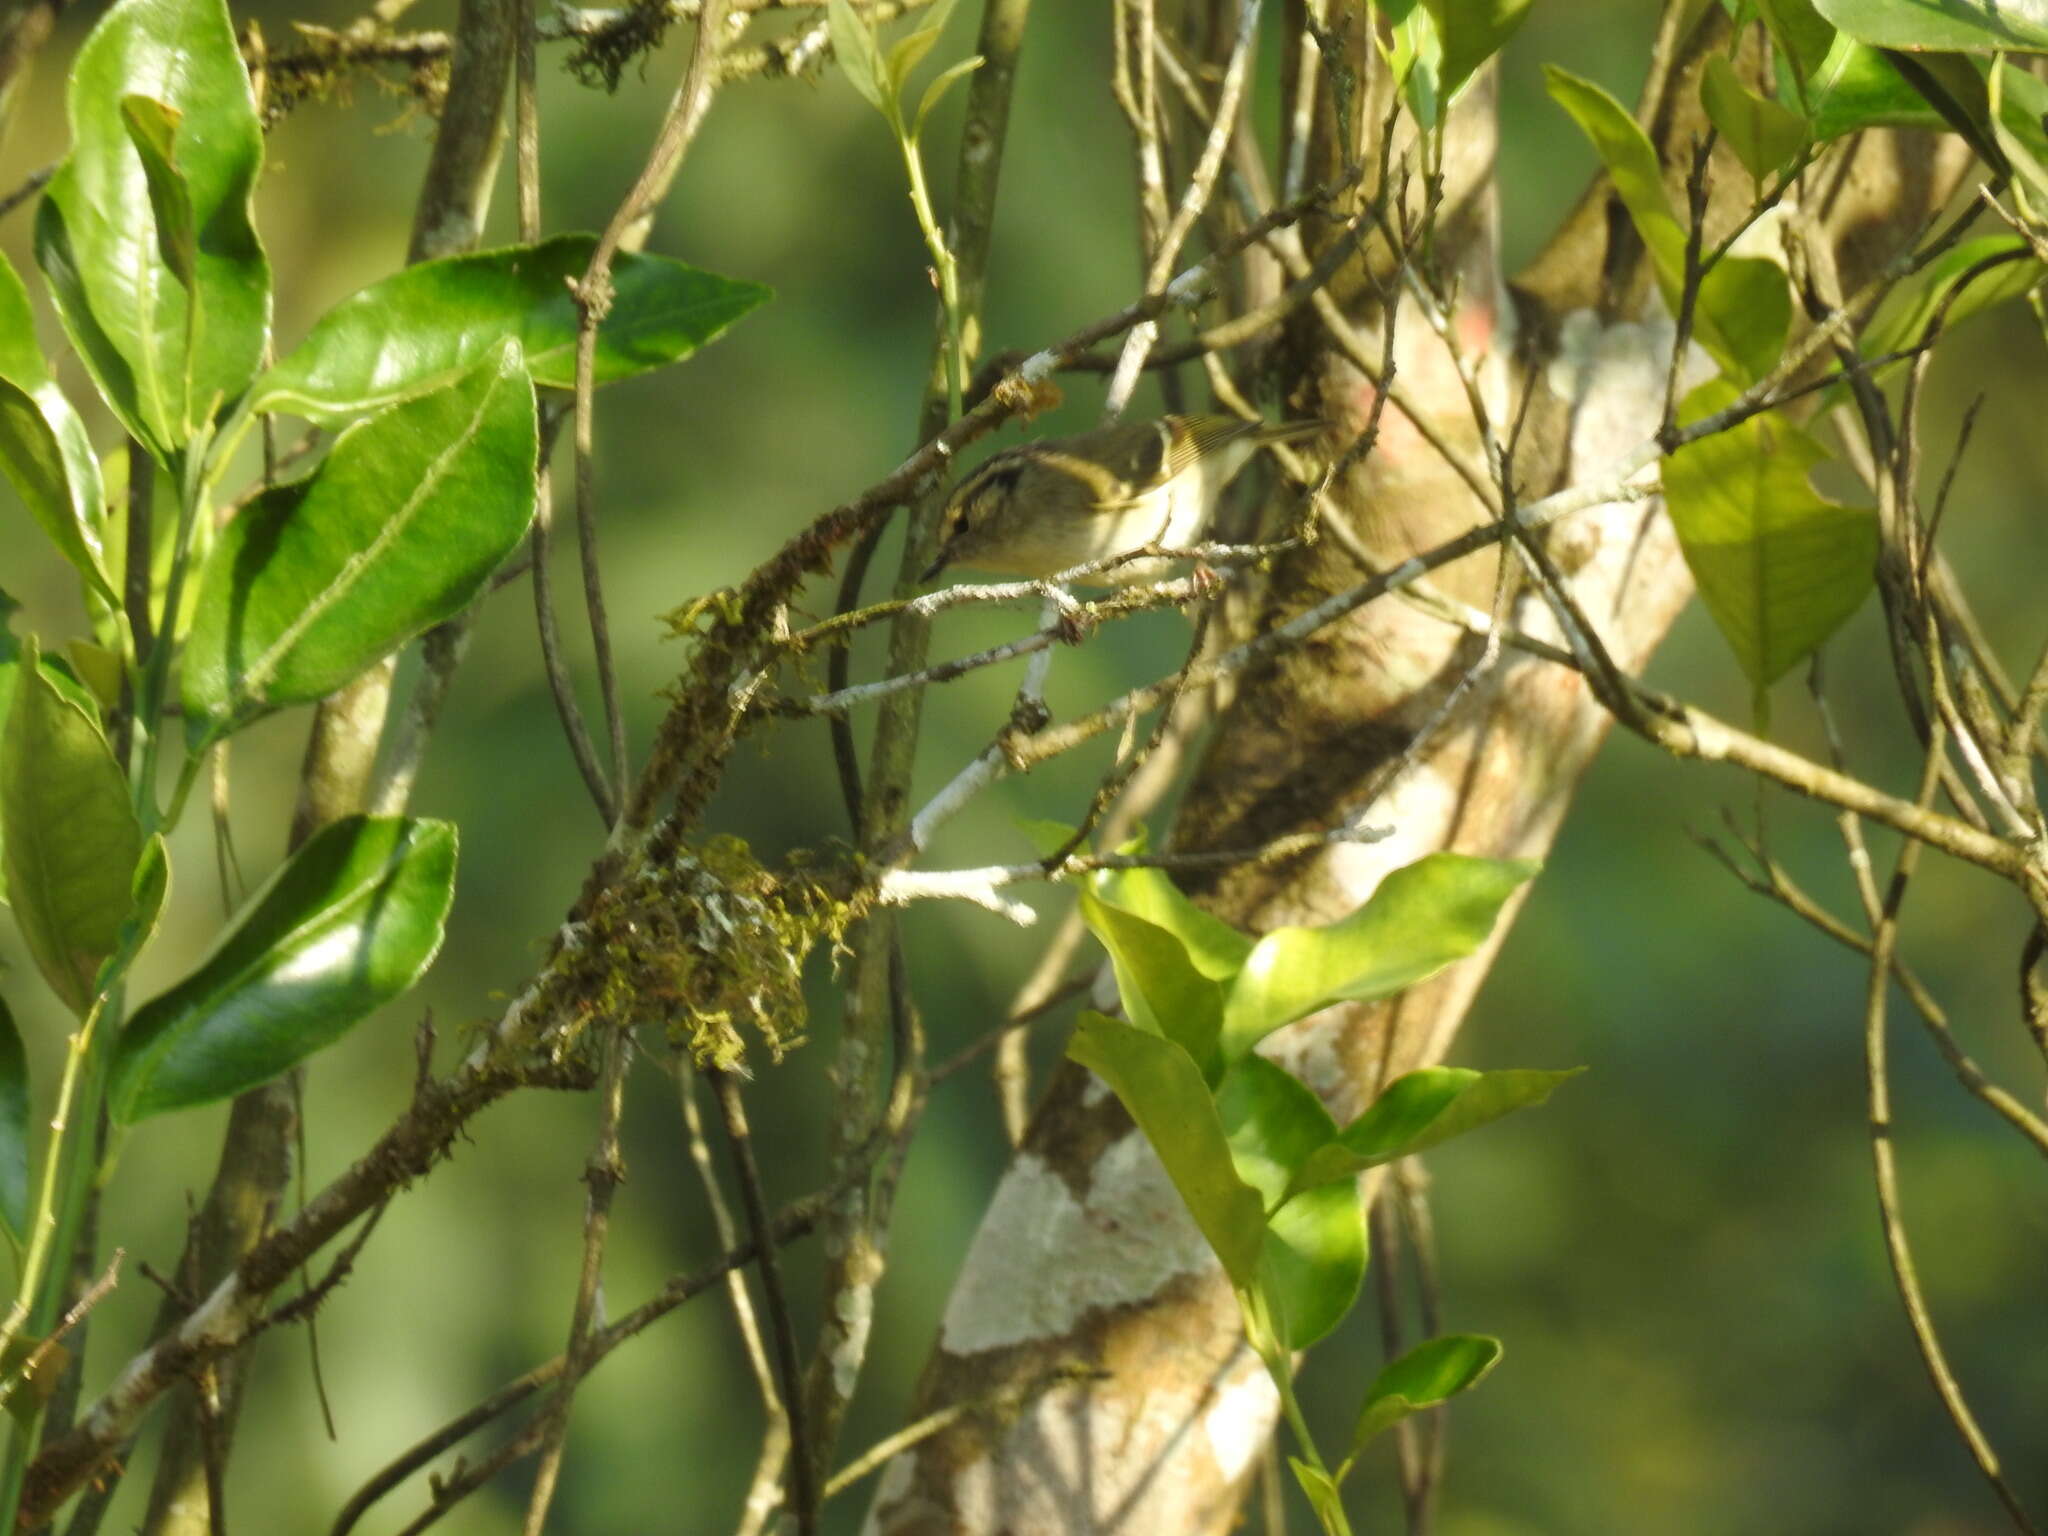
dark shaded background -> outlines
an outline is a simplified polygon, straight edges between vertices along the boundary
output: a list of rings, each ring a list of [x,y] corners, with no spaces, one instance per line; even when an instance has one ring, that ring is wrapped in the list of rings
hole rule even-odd
[[[1754,807],[1749,784],[1618,739],[1601,758],[1456,1053],[1470,1065],[1591,1066],[1553,1105],[1433,1157],[1449,1326],[1504,1335],[1507,1361],[1457,1412],[1443,1533],[1895,1532],[1939,1536],[2004,1528],[1929,1390],[1884,1268],[1863,1131],[1859,966],[1728,879],[1686,836]],[[807,519],[889,469],[907,447],[932,327],[923,255],[884,128],[841,79],[743,84],[722,95],[662,217],[653,248],[776,287],[778,298],[686,367],[608,391],[599,418],[607,584],[635,741],[644,743],[681,656],[656,616],[736,576]],[[486,1114],[453,1160],[396,1206],[320,1327],[340,1443],[323,1444],[302,1335],[267,1340],[235,1464],[230,1511],[236,1531],[310,1531],[397,1449],[562,1345],[573,1287],[592,1102],[530,1094]],[[446,951],[420,992],[317,1061],[308,1093],[308,1162],[315,1187],[361,1149],[404,1100],[419,1009],[431,1008],[448,1050],[528,973],[601,837],[540,682],[524,587],[486,613],[414,806],[461,823],[464,862]],[[1895,1049],[1905,1199],[1929,1290],[1959,1370],[2024,1495],[2047,1507],[2048,1357],[2036,1301],[2048,1234],[2037,1163],[1957,1089],[1909,1023]],[[1035,347],[1128,300],[1136,281],[1126,137],[1106,95],[1106,10],[1041,4],[1023,66],[992,265],[990,345]],[[707,1297],[613,1358],[582,1392],[554,1528],[563,1532],[726,1531],[754,1453],[753,1394],[719,1303]],[[287,346],[325,306],[400,263],[430,125],[366,79],[349,100],[303,106],[273,137],[260,208]],[[2018,314],[1972,326],[1938,367],[1930,442],[1945,452],[1969,390],[1990,395],[1943,537],[2012,665],[2041,641],[2039,342]],[[908,1170],[871,1369],[847,1434],[849,1452],[896,1428],[955,1269],[1005,1155],[986,1077],[969,1073],[936,1099]],[[1505,59],[1502,177],[1509,269],[1531,255],[1592,170],[1592,155],[1542,93],[1539,61],[1557,61],[1629,97],[1644,71],[1652,7],[1581,1],[1541,6]],[[2026,1100],[2042,1089],[2015,1018],[2013,971],[2024,920],[2006,893],[1930,862],[1905,926],[1906,953],[1937,987],[1968,1047]],[[172,1266],[186,1208],[206,1187],[224,1109],[150,1123],[127,1139],[102,1228],[131,1255],[120,1291],[94,1320],[91,1390],[136,1346],[157,1299],[134,1262]],[[543,63],[548,228],[597,228],[627,184],[682,65],[685,36],[605,100]],[[716,1247],[683,1154],[668,1081],[650,1070],[637,1081],[607,1289],[614,1314]],[[1035,941],[980,911],[923,909],[910,918],[911,966],[938,1055],[986,1030],[1035,955]],[[715,821],[768,850],[844,835],[821,727],[768,736],[732,773]],[[1829,654],[1846,736],[1866,773],[1899,790],[1914,776],[1869,609]],[[774,1195],[811,1188],[826,1115],[823,1043],[762,1074],[751,1101]],[[236,740],[236,827],[245,866],[259,879],[281,853],[304,721],[292,715]],[[945,834],[935,864],[1024,858],[1016,817],[1071,815],[1108,747],[991,794]],[[1163,615],[1059,656],[1051,698],[1070,708],[1174,662],[1184,623]],[[0,505],[0,581],[53,644],[78,624],[67,576],[10,498]],[[176,841],[174,907],[139,990],[182,974],[219,919],[202,814]],[[62,152],[61,71],[98,8],[77,6],[46,55],[0,158],[2,187]],[[934,788],[1002,718],[1014,672],[947,689],[929,711],[920,782]],[[1683,620],[1651,679],[1742,720],[1746,691],[1702,613]],[[1770,797],[1776,846],[1839,911],[1852,906],[1832,827],[1816,810]],[[1365,1314],[1315,1356],[1311,1411],[1337,1436],[1379,1357]],[[48,1088],[65,1024],[4,924],[5,984]],[[443,1524],[451,1534],[513,1531],[524,1485],[508,1481]],[[956,652],[1016,630],[1017,615],[952,619],[938,642]],[[344,25],[346,6],[288,7],[254,7],[277,49],[292,18]],[[1385,1451],[1366,1466],[1368,1530],[1394,1529]],[[1810,713],[1789,685],[1776,706],[1779,733],[1812,749]],[[958,102],[932,132],[934,181],[948,185]],[[360,1529],[395,1530],[426,1496],[415,1484]],[[27,272],[27,210],[0,227],[0,246]],[[424,0],[407,25],[447,26],[453,5]],[[831,978],[819,973],[817,1028],[834,1027]],[[1090,419],[1097,394],[1081,379],[1065,419]],[[959,17],[939,58],[971,46]],[[812,1254],[792,1257],[808,1307]],[[106,1528],[140,1516],[132,1488]],[[509,173],[496,229],[511,234]]]

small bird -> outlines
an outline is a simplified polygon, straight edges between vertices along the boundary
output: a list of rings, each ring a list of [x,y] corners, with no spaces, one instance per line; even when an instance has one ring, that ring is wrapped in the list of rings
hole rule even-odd
[[[1179,549],[1204,537],[1223,490],[1261,446],[1303,438],[1326,427],[1319,419],[1270,424],[1217,415],[1168,415],[1153,421],[1119,424],[1075,436],[1037,441],[995,454],[953,490],[942,511],[938,556],[922,578],[928,582],[950,565],[1033,579],[1151,545]],[[1159,579],[1167,562],[1139,559],[1089,578],[1100,585],[1125,586]]]

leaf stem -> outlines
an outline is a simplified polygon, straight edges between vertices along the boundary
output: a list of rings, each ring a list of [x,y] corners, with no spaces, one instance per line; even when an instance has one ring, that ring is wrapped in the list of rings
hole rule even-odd
[[[40,1339],[57,1322],[70,1276],[69,1262],[58,1262],[74,1248],[94,1176],[89,1157],[107,1061],[98,1025],[106,1012],[119,1010],[122,987],[116,978],[99,995],[72,1036],[46,1143],[41,1182],[16,1298],[0,1328],[0,1361],[13,1358],[23,1337]],[[24,1476],[40,1423],[40,1404],[34,1416],[16,1418],[0,1473],[0,1530],[14,1529]],[[28,1384],[22,1375],[0,1379],[0,1405]]]
[[[206,496],[206,468],[212,428],[205,426],[185,449],[178,462],[181,486],[179,518],[162,611],[156,626],[137,707],[137,722],[143,730],[142,762],[132,791],[144,838],[174,822],[190,785],[191,767],[181,777],[181,789],[169,814],[158,810],[156,784],[162,724],[178,615],[189,567],[192,541]]]
[[[965,359],[956,261],[936,220],[923,167],[920,147],[915,134],[905,131],[898,117],[890,116],[905,161],[913,210],[932,259],[946,326],[946,381],[949,421],[957,420],[963,413]]]

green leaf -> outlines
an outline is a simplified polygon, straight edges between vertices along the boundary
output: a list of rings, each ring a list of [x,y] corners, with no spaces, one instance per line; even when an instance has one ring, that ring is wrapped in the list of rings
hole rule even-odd
[[[949,19],[955,0],[938,0],[926,10],[917,26],[890,47],[886,68],[890,97],[899,102],[909,76],[937,42]]]
[[[1879,537],[1873,510],[1836,503],[1813,489],[1808,476],[1829,454],[1814,438],[1778,413],[1770,411],[1693,444],[1665,458],[1663,479],[1667,507],[1704,602],[1760,699],[1765,689],[1819,646],[1860,606],[1873,584]],[[1739,392],[1726,381],[1715,380],[1693,391],[1681,406],[1680,421],[1695,421],[1731,404]]]
[[[1424,0],[1441,42],[1442,56],[1439,68],[1439,87],[1446,101],[1454,97],[1463,84],[1510,39],[1525,18],[1532,0]]]
[[[1390,873],[1362,908],[1337,922],[1318,929],[1279,928],[1261,938],[1236,977],[1226,1004],[1220,1042],[1225,1062],[1235,1062],[1272,1031],[1339,1001],[1367,1002],[1390,996],[1469,954],[1486,939],[1505,900],[1539,868],[1533,860],[1502,861],[1438,852]]]
[[[128,428],[162,456],[177,451],[222,401],[240,394],[259,364],[269,327],[271,274],[251,220],[251,196],[261,165],[262,139],[251,91],[224,0],[119,0],[92,31],[74,63],[68,96],[74,149],[50,182],[37,219],[37,251],[61,319],[100,391]],[[189,215],[192,280],[180,282],[164,253],[186,248],[174,180],[182,179]],[[167,180],[169,141],[163,130],[176,121],[176,177]],[[159,161],[152,177],[137,137]]]
[[[1832,26],[1819,14],[1811,0],[1757,0],[1757,9],[1780,53],[1791,66],[1796,81],[1803,82],[1811,78],[1828,54],[1836,35]]]
[[[1300,1458],[1289,1456],[1288,1463],[1325,1532],[1340,1532],[1348,1529],[1348,1520],[1345,1514],[1339,1488],[1329,1475]]]
[[[889,93],[889,79],[879,54],[875,37],[866,22],[847,0],[828,0],[827,10],[828,30],[834,52],[848,80],[862,97],[894,122],[895,118],[894,98]]]
[[[1817,10],[1840,31],[1869,45],[1894,49],[1989,53],[2003,50],[2048,51],[2048,15],[2039,4],[2009,0],[1815,0]]]
[[[183,116],[170,106],[143,95],[129,95],[120,101],[123,124],[142,164],[163,263],[188,290],[197,283],[198,237],[190,189],[176,163],[176,135]]]
[[[1728,377],[1745,386],[1770,374],[1781,357],[1791,318],[1791,293],[1785,270],[1774,262],[1758,258],[1726,256],[1706,271],[1701,280],[1695,311],[1695,328],[1699,339]]]
[[[102,491],[98,464],[82,421],[52,379],[36,343],[28,293],[12,265],[0,253],[0,467],[30,513],[61,554],[105,600],[118,607],[119,598],[108,581],[97,531]]]
[[[360,291],[324,314],[309,335],[251,387],[248,410],[292,413],[329,426],[443,388],[498,351],[507,336],[517,336],[536,385],[572,389],[579,311],[569,285],[582,279],[595,245],[594,236],[572,233],[542,243],[421,262]],[[614,300],[598,330],[593,377],[601,385],[689,357],[772,295],[763,285],[719,276],[668,258],[621,252],[613,265]]]
[[[182,665],[183,700],[195,739],[220,734],[268,710],[323,697],[425,629],[465,608],[522,538],[533,516],[537,443],[534,398],[515,340],[497,346],[474,371],[444,389],[393,408],[344,432],[312,478],[266,491],[223,530],[200,576],[200,599]]]
[[[1657,155],[1647,136],[1622,105],[1600,87],[1554,66],[1546,66],[1550,93],[1589,137],[1646,247],[1667,306],[1676,314],[1684,287],[1687,234],[1670,201]],[[1746,258],[1727,257],[1702,274],[1694,311],[1695,335],[1725,372],[1745,383],[1764,375],[1777,360],[1790,319],[1790,297],[1784,273],[1772,263]]]
[[[921,138],[927,118],[954,83],[980,67],[985,61],[979,54],[955,63],[933,79],[926,88],[915,116],[911,137],[914,141]]]
[[[52,990],[81,1018],[91,1009],[100,964],[115,951],[131,904],[131,880],[143,843],[125,779],[93,715],[56,688],[44,675],[33,638],[25,645],[0,746],[0,835],[7,890],[28,949]]]
[[[1179,1045],[1140,1028],[1091,1011],[1082,1012],[1068,1050],[1069,1057],[1104,1079],[1147,1137],[1192,1216],[1237,1288],[1250,1289],[1259,1271],[1265,1220],[1258,1192],[1242,1181],[1235,1169],[1216,1106],[1194,1060]]]
[[[1396,1080],[1332,1142],[1304,1159],[1292,1182],[1295,1189],[1311,1189],[1331,1180],[1348,1181],[1364,1170],[1409,1156],[1471,1131],[1516,1110],[1545,1103],[1556,1087],[1583,1069],[1479,1072],[1462,1068],[1436,1067],[1414,1071]]]
[[[1102,902],[1135,915],[1174,934],[1184,944],[1192,964],[1204,975],[1219,982],[1235,975],[1251,952],[1254,940],[1204,910],[1186,897],[1166,874],[1155,867],[1100,871],[1090,879],[1089,887]]]
[[[1499,1340],[1481,1335],[1444,1335],[1424,1342],[1384,1367],[1368,1393],[1352,1435],[1351,1454],[1355,1455],[1375,1436],[1411,1414],[1437,1404],[1476,1385],[1497,1365],[1503,1350]]]
[[[1181,940],[1168,930],[1133,914],[1103,903],[1085,886],[1079,897],[1084,920],[1109,953],[1126,1013],[1137,1026],[1178,1043],[1207,1072],[1213,1057],[1222,1016],[1224,995],[1222,987],[1197,969]]]
[[[368,1014],[411,988],[438,951],[453,891],[457,833],[449,822],[355,815],[328,826],[307,842],[244,906],[212,952],[189,977],[138,1010],[118,1038],[109,1081],[109,1111],[121,1123],[227,1097],[273,1078],[335,1040]]]
[[[1993,133],[2013,172],[2020,197],[2028,213],[2038,222],[2048,211],[2048,84],[2001,59],[1994,61],[1987,83]]]
[[[1815,142],[1825,142],[1869,127],[1944,128],[1943,118],[1904,79],[1882,53],[1840,33],[1809,83],[1806,96]]]
[[[0,998],[0,1226],[18,1256],[25,1247],[28,1221],[30,1156],[32,1147],[29,1088],[29,1070],[24,1046],[4,998]]]
[[[130,884],[130,904],[117,935],[115,950],[101,965],[95,984],[97,990],[106,991],[156,935],[169,891],[170,873],[167,845],[161,833],[153,833],[143,845]]]
[[[1441,82],[1443,44],[1434,16],[1422,0],[1405,0],[1385,7],[1390,25],[1391,46],[1382,48],[1391,72],[1415,121],[1430,128],[1438,124],[1447,100]]]
[[[1366,1231],[1356,1183],[1333,1182],[1288,1201],[1285,1196],[1302,1161],[1335,1138],[1336,1128],[1327,1110],[1307,1086],[1273,1063],[1253,1054],[1237,1062],[1223,1078],[1214,1099],[1239,1178],[1258,1191],[1270,1216],[1262,1241],[1258,1285],[1274,1337],[1289,1351],[1306,1348],[1335,1329],[1354,1303],[1366,1267]]]
[[[1710,120],[1755,180],[1762,183],[1789,165],[1808,141],[1808,129],[1804,117],[1748,89],[1724,55],[1717,54],[1709,57],[1701,79],[1701,99]]]
[[[1945,326],[1951,327],[1997,304],[2024,297],[2044,277],[2044,268],[2022,236],[2002,233],[1982,236],[1959,243],[1912,277],[1891,288],[1860,337],[1860,350],[1874,359],[1919,343],[1932,319],[1946,302]],[[1896,363],[1876,374],[1880,378],[1904,364]],[[2013,258],[1987,267],[1989,259],[2004,256]]]
[[[1992,135],[1989,100],[1983,76],[1967,57],[1957,54],[1922,54],[1888,49],[1885,56],[1901,76],[1939,114],[1947,126],[1963,137],[1978,155],[1996,170],[2005,170],[2003,156]]]

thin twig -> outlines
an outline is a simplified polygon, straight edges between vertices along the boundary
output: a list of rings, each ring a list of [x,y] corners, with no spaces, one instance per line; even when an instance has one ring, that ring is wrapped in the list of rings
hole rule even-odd
[[[789,1479],[793,1511],[799,1536],[816,1536],[822,1494],[813,1478],[806,1428],[802,1367],[796,1345],[794,1327],[753,1152],[738,1080],[729,1072],[707,1066],[705,1074],[712,1087],[732,1158],[743,1206],[756,1249],[756,1263],[760,1272],[790,1436]]]

